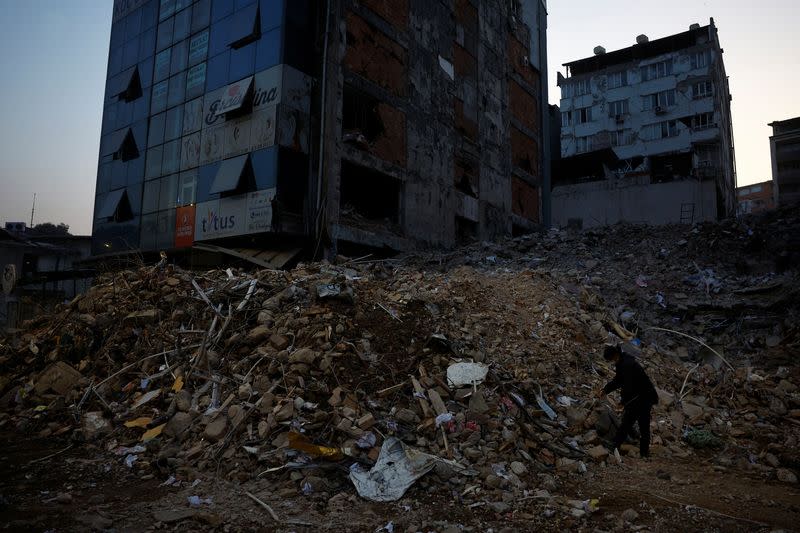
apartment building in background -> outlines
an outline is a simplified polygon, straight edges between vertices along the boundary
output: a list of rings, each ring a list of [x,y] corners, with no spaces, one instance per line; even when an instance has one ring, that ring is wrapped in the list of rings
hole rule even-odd
[[[527,230],[543,222],[547,215],[549,140],[547,132],[546,5],[542,0],[455,0],[451,3],[372,0],[116,0],[114,5],[93,226],[94,255],[167,251],[172,255],[227,253],[277,266],[299,250],[334,252],[357,247],[403,249],[454,244]]]
[[[669,223],[691,223],[733,215],[736,210],[736,177],[730,106],[731,97],[716,26],[712,18],[708,26],[693,24],[688,31],[651,41],[644,35],[638,36],[633,46],[607,53],[603,47],[596,47],[593,56],[565,64],[567,77],[559,73],[561,125],[561,159],[554,167],[552,196],[553,224],[557,226],[577,225],[587,227],[621,222],[658,224]]]
[[[773,134],[770,138],[770,146],[773,182],[774,183],[776,203],[782,206],[800,201],[800,117],[769,123],[773,130]]]
[[[769,210],[774,208],[776,204],[775,199],[775,191],[773,185],[773,180],[738,187],[736,191],[738,205],[737,210],[737,214],[741,215],[748,214],[753,214]]]

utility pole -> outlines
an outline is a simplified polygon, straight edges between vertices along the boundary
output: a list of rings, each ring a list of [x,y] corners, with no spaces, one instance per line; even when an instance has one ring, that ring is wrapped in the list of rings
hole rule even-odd
[[[30,228],[33,228],[33,224],[35,207],[36,193],[34,193],[33,198],[33,203],[31,213]]]

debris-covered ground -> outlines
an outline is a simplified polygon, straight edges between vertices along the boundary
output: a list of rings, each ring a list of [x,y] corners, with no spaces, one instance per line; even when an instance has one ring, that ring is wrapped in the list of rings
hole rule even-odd
[[[746,531],[796,528],[800,514],[800,408],[797,317],[800,219],[796,211],[778,211],[759,218],[713,224],[656,228],[621,226],[576,233],[552,232],[443,253],[377,261],[366,259],[301,265],[289,272],[226,270],[193,273],[165,264],[99,277],[92,290],[49,316],[38,317],[0,345],[0,456],[5,467],[0,484],[0,523],[13,530],[247,530],[310,531],[699,530]],[[642,461],[632,440],[618,459],[604,447],[618,422],[618,404],[594,399],[593,392],[613,376],[613,369],[599,357],[608,340],[622,341],[655,381],[661,400],[653,415],[653,459]]]

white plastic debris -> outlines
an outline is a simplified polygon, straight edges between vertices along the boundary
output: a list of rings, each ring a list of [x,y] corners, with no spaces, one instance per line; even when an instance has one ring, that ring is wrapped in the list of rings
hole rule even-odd
[[[436,427],[440,427],[443,424],[445,424],[452,421],[454,417],[452,413],[446,412],[448,413],[443,413],[439,415],[435,418],[435,423]]]
[[[447,381],[449,386],[455,388],[481,383],[486,379],[488,372],[488,366],[480,363],[472,363],[462,362],[450,365],[447,370]]]
[[[443,462],[460,471],[464,470],[463,466],[453,461],[448,461],[440,458],[408,447],[401,441],[395,437],[389,437],[384,441],[377,461],[370,471],[365,471],[360,468],[351,468],[349,476],[360,496],[371,501],[384,502],[395,501],[401,498],[408,488],[418,479],[433,469],[437,462]]]
[[[213,502],[212,497],[202,498],[196,495],[192,495],[187,498],[187,500],[190,506],[195,508],[199,507],[204,504],[211,505]]]

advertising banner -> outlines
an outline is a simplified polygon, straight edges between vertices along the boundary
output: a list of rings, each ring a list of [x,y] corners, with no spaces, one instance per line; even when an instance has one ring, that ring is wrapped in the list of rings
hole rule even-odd
[[[194,225],[194,240],[199,241],[271,231],[272,225],[272,202],[277,191],[273,188],[242,195],[214,200],[197,204],[197,209]]]
[[[175,244],[175,248],[190,247],[194,241],[195,219],[195,205],[178,207],[176,211]]]

